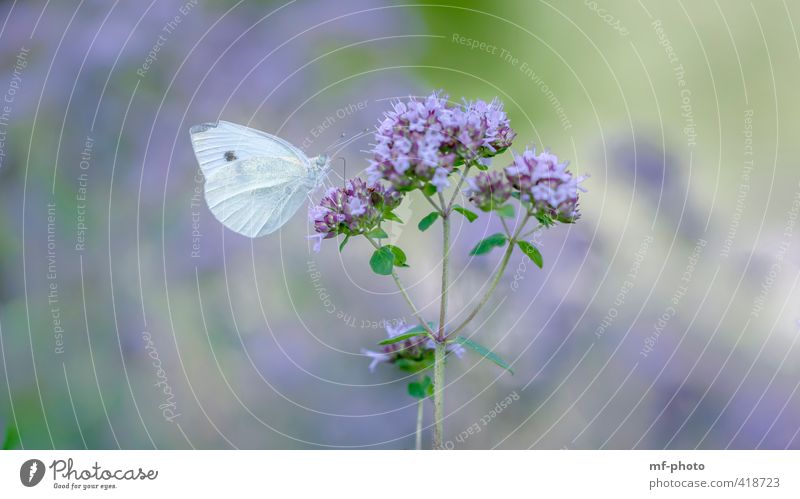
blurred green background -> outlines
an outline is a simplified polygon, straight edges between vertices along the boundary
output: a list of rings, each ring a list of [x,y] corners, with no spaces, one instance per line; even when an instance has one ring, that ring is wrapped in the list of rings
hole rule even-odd
[[[251,241],[223,229],[206,208],[188,134],[189,125],[222,118],[279,134],[315,156],[345,133],[354,140],[340,152],[350,177],[367,167],[368,133],[393,99],[443,89],[453,100],[500,97],[519,135],[514,148],[548,147],[580,173],[590,173],[580,223],[537,236],[546,264],[540,271],[516,255],[495,297],[470,332],[514,364],[515,377],[470,355],[448,366],[446,435],[456,448],[799,448],[798,248],[797,244],[800,50],[795,25],[800,24],[800,4],[783,1],[544,1],[403,3],[377,0],[344,2],[113,1],[0,2],[2,69],[0,115],[0,428],[17,428],[24,448],[412,448],[416,409],[401,375],[384,365],[371,375],[362,351],[386,336],[380,321],[411,318],[389,280],[370,273],[367,244],[352,242],[341,255],[333,242],[314,254],[305,238],[311,229],[302,213],[271,237]],[[409,226],[393,226],[391,236],[407,250],[412,267],[403,273],[416,300],[433,316],[439,284],[435,234],[419,234],[414,225],[428,211],[422,198],[412,198],[399,213]],[[484,217],[474,224],[455,225],[453,315],[461,314],[488,280],[499,254],[473,260],[467,251],[497,223]],[[514,402],[466,438],[464,432],[510,395]],[[335,160],[331,182],[341,182],[342,160]]]

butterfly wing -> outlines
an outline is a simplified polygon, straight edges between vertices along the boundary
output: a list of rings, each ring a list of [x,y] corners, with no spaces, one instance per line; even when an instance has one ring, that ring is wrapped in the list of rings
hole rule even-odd
[[[193,148],[204,175],[210,173],[214,170],[228,166],[232,161],[251,159],[255,157],[268,157],[283,158],[289,161],[298,162],[305,167],[309,160],[303,152],[288,142],[276,136],[241,125],[225,121],[219,121],[215,123],[207,123],[191,127],[190,132]]]
[[[221,121],[217,123],[194,126],[190,131],[193,147],[205,179],[206,200],[211,211],[222,224],[236,232],[249,237],[259,237],[273,232],[282,226],[297,210],[314,184],[310,176],[309,160],[301,151],[282,139],[241,125]]]
[[[273,232],[285,224],[298,210],[308,199],[308,194],[315,186],[308,184],[300,184],[295,187],[293,192],[289,193],[283,198],[283,202],[277,207],[273,215],[266,221],[262,230],[267,234]]]

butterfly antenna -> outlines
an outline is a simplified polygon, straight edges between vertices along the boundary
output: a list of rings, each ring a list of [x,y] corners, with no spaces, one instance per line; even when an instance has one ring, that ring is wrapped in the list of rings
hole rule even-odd
[[[333,168],[328,171],[330,172],[328,177],[333,176],[339,177],[343,182],[343,184],[346,178],[343,174]],[[345,160],[341,157],[337,157],[331,161],[335,161],[339,159]],[[332,181],[330,183],[333,187],[335,183],[336,182]]]
[[[332,153],[333,155],[337,154],[351,143],[363,137],[369,133],[369,129],[366,128],[361,131],[350,138],[346,140],[333,145],[332,147],[338,147],[338,149]]]
[[[325,154],[326,153],[344,141],[347,135],[344,131],[335,141],[324,149]]]

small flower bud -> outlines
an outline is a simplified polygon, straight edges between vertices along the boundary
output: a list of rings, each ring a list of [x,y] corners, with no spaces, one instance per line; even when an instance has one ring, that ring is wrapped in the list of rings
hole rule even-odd
[[[557,156],[546,151],[536,155],[534,150],[526,149],[522,155],[514,155],[514,160],[512,164],[505,168],[505,175],[511,184],[519,193],[520,200],[531,204],[535,211],[563,222],[570,223],[578,219],[580,215],[578,209],[578,192],[586,190],[579,185],[587,176],[575,177],[567,168],[568,162],[559,163]]]
[[[510,183],[501,172],[495,171],[482,172],[475,176],[467,179],[468,187],[465,192],[469,196],[469,200],[476,206],[484,211],[490,211],[497,208],[505,203],[511,196],[512,188]]]
[[[355,178],[348,181],[343,188],[330,188],[319,204],[311,208],[309,212],[309,218],[318,234],[314,236],[316,240],[315,250],[318,246],[320,238],[325,239],[334,237],[341,234],[352,236],[362,234],[370,231],[379,226],[385,214],[398,206],[402,198],[400,193],[392,189],[388,190],[379,184],[368,184],[360,178]]]
[[[378,364],[385,363],[396,364],[407,371],[409,366],[413,371],[415,367],[421,370],[429,366],[426,365],[433,362],[435,347],[434,342],[425,332],[402,341],[382,346],[379,352],[362,349],[362,353],[371,359],[369,369],[373,372]],[[393,338],[406,333],[415,327],[401,322],[395,325],[387,322],[386,327],[388,337]],[[461,358],[465,350],[459,343],[448,343],[446,351],[452,353]],[[398,361],[403,361],[402,367]]]

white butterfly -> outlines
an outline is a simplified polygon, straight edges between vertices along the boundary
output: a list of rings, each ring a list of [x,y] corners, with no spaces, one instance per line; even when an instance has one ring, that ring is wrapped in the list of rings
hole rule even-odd
[[[288,142],[278,137],[240,125],[224,121],[193,126],[190,130],[193,149],[205,178],[205,197],[211,211],[220,222],[233,231],[252,238],[270,234],[285,224],[297,211],[310,194],[322,183],[330,166],[329,159],[325,154],[310,159],[300,150]]]

